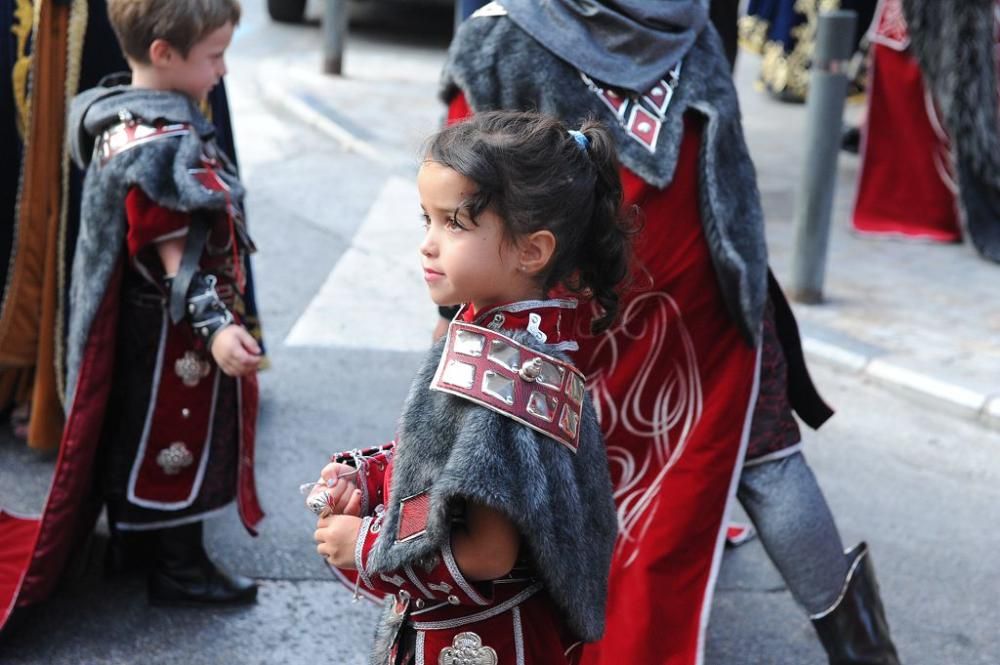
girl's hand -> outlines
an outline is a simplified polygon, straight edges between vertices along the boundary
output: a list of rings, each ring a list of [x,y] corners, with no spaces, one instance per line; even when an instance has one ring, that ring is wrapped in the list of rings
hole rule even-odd
[[[314,534],[314,539],[318,544],[316,549],[319,554],[324,557],[329,564],[338,568],[351,570],[355,569],[355,548],[362,520],[358,517],[347,515],[333,515],[321,518],[317,522],[317,528]]]
[[[329,514],[336,515],[342,514],[360,516],[361,502],[361,492],[357,488],[357,470],[351,465],[333,462],[324,467],[321,473],[321,481],[315,485],[306,500],[307,506],[320,491],[328,494],[327,503],[329,507]]]
[[[210,350],[213,357],[223,372],[229,376],[236,377],[244,376],[258,369],[261,361],[261,350],[253,336],[240,325],[232,324],[217,332],[212,342]]]

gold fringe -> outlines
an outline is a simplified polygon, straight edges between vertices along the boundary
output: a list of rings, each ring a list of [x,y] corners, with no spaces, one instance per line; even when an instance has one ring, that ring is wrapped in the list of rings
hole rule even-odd
[[[796,0],[794,10],[805,17],[804,22],[793,28],[789,36],[796,41],[792,50],[786,53],[782,42],[769,41],[765,44],[762,53],[760,81],[769,92],[787,101],[804,101],[808,93],[811,61],[814,52],[819,13],[840,8],[840,0]]]
[[[17,0],[13,15],[15,21],[11,27],[11,31],[15,37],[17,57],[12,69],[13,96],[17,110],[16,119],[17,130],[23,140],[27,135],[28,122],[30,111],[30,98],[28,93],[32,56],[28,49],[29,40],[35,24],[35,15],[32,5],[32,0]]]
[[[66,242],[68,219],[70,176],[70,156],[69,145],[70,127],[64,133],[65,138],[62,159],[62,173],[59,233],[57,251],[58,257],[57,272],[58,294],[54,335],[55,339],[54,359],[57,391],[60,400],[66,409],[65,360],[64,335],[65,329],[65,287],[67,283],[66,266]],[[78,92],[82,67],[83,51],[89,14],[88,0],[72,0],[67,33],[66,112],[64,117],[68,117],[72,100]]]
[[[738,24],[739,44],[741,48],[755,54],[762,54],[767,41],[767,36],[770,26],[769,22],[757,16],[748,15],[738,18]]]

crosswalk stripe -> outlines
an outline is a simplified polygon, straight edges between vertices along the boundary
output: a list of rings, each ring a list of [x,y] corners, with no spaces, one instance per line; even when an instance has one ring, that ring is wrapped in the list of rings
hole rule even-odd
[[[415,185],[410,181],[394,176],[387,180],[352,241],[306,309],[292,328],[285,341],[286,345],[300,347],[333,347],[398,351],[422,351],[428,348],[436,313],[423,281],[418,252],[423,231],[419,220],[419,199]]]

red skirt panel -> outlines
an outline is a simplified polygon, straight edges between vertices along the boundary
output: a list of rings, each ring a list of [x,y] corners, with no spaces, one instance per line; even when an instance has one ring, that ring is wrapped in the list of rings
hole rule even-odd
[[[861,168],[853,220],[854,229],[867,234],[898,235],[952,243],[961,240],[956,194],[957,190],[951,168],[949,142],[939,122],[936,108],[925,87],[917,62],[907,53],[876,43],[873,50],[868,113],[863,139]]]
[[[635,245],[640,268],[635,292],[625,300],[621,320],[614,329],[597,337],[581,336],[577,364],[586,374],[605,434],[619,515],[619,537],[611,570],[606,633],[601,641],[583,646],[582,664],[615,665],[626,663],[689,665],[699,661],[726,524],[727,509],[743,462],[757,389],[758,351],[745,344],[724,303],[702,228],[698,182],[701,130],[699,118],[688,117],[674,180],[665,190],[656,190],[628,171],[623,171],[626,203],[639,205],[644,214],[643,227]]]

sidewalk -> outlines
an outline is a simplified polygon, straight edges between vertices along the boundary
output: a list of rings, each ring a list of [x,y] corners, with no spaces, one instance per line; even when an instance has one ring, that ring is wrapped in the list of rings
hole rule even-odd
[[[968,245],[943,245],[857,237],[849,229],[859,158],[841,154],[825,287],[827,302],[820,305],[795,305],[808,358],[891,388],[935,409],[1000,430],[1000,306],[995,289],[1000,280],[1000,266],[980,260]],[[370,37],[352,34],[346,54],[344,78],[320,75],[318,52],[292,52],[281,62],[262,66],[258,73],[261,95],[293,116],[320,129],[349,150],[365,156],[406,177],[413,177],[422,140],[440,124],[444,109],[435,96],[444,50],[432,45],[404,47],[408,56],[389,58]],[[803,155],[805,107],[774,102],[753,88],[758,60],[742,53],[736,75],[748,143],[756,165],[766,218],[771,263],[780,281],[786,281],[790,272],[794,202]],[[857,118],[861,107],[850,107],[848,117]]]

